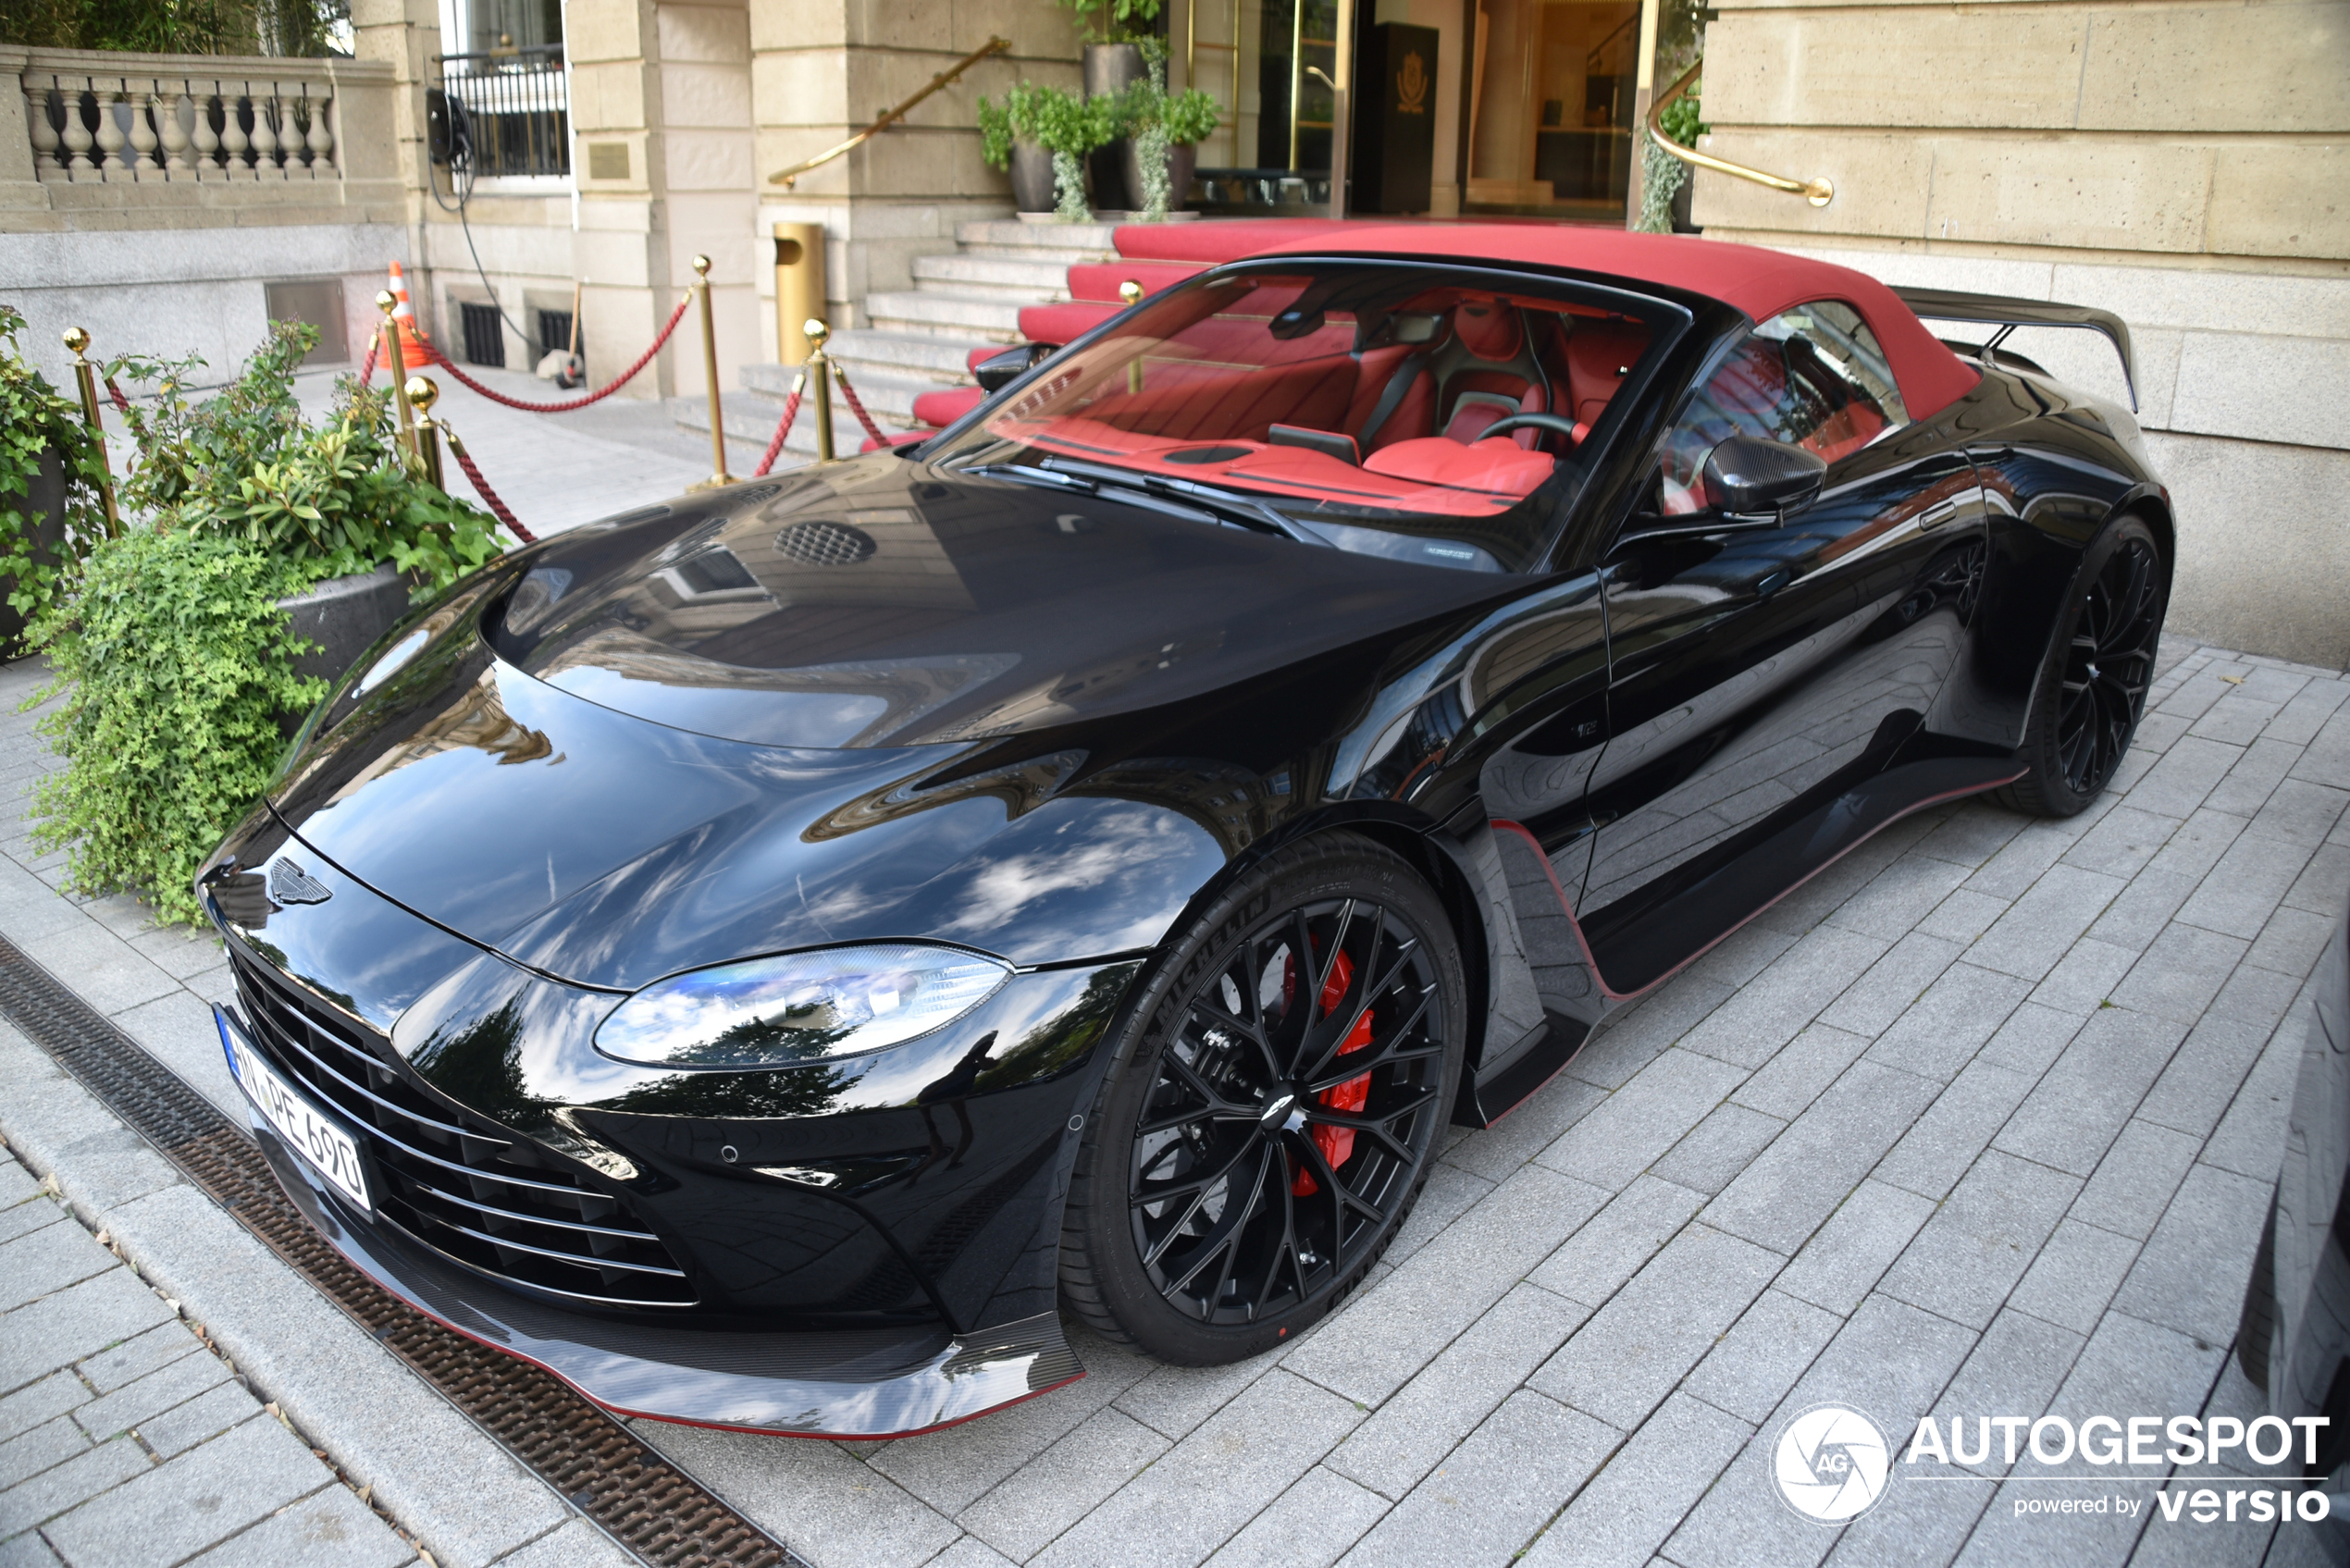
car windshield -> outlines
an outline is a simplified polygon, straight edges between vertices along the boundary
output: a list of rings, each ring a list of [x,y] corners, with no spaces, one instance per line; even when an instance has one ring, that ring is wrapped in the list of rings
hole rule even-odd
[[[1575,497],[1595,454],[1623,417],[1616,395],[1667,331],[1636,299],[1594,286],[1473,275],[1411,263],[1330,262],[1219,273],[1151,299],[1098,339],[1055,358],[930,455],[943,465],[1033,483],[1084,488],[1233,525],[1290,534],[1303,541],[1441,567],[1502,573],[1532,567]]]

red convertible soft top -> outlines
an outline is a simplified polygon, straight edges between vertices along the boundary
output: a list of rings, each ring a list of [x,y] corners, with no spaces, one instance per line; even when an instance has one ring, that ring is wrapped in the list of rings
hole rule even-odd
[[[1911,418],[1928,418],[1975,387],[1980,375],[1938,340],[1887,287],[1855,270],[1781,252],[1691,237],[1639,234],[1592,226],[1521,223],[1378,223],[1305,219],[1121,227],[1117,233],[1120,253],[1210,264],[1243,256],[1291,253],[1394,254],[1555,266],[1660,285],[1724,301],[1758,322],[1796,305],[1821,299],[1841,300],[1861,313],[1884,348]]]

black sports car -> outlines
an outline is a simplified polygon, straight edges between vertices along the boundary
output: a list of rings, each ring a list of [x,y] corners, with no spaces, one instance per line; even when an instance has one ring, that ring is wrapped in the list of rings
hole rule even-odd
[[[1314,1323],[1364,1277],[1412,1207],[1443,1123],[1490,1124],[1558,1072],[1597,1023],[1904,812],[1990,789],[2029,812],[2076,812],[2111,776],[2140,713],[2171,572],[2171,513],[2127,412],[2059,387],[1994,345],[1954,352],[1889,290],[1851,271],[1757,250],[1583,228],[1361,228],[1206,271],[1035,363],[1015,351],[983,405],[927,442],[592,522],[499,562],[384,639],[307,722],[278,782],[199,879],[240,979],[221,1032],[278,1173],[321,1230],[365,1272],[459,1330],[539,1363],[612,1409],[767,1431],[881,1437],[960,1420],[1081,1375],[1060,1314],[1178,1363],[1246,1357]],[[2099,312],[1942,295],[1936,317],[2085,324],[2128,338]]]

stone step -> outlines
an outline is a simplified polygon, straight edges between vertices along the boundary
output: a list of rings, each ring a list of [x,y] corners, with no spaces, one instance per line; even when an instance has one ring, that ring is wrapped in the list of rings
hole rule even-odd
[[[918,290],[872,292],[865,300],[865,315],[875,329],[898,333],[925,334],[947,338],[973,346],[981,342],[1014,343],[1020,340],[1019,315],[1024,302],[1006,296],[966,295]]]
[[[917,290],[978,297],[1008,298],[1021,302],[1046,302],[1068,298],[1067,273],[1070,261],[1013,254],[964,253],[913,257],[909,266]]]
[[[968,220],[956,225],[957,242],[968,252],[1017,252],[1064,262],[1110,259],[1116,255],[1113,224],[1025,223],[1016,219]]]
[[[827,344],[827,355],[847,365],[860,392],[870,376],[902,377],[922,380],[928,386],[968,384],[968,355],[976,340],[959,340],[933,333],[896,332],[860,327],[837,334]]]

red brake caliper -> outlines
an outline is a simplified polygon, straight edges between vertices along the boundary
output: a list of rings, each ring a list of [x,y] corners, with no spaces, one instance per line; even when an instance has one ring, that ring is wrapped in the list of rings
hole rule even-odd
[[[1314,1125],[1309,1134],[1331,1170],[1336,1171],[1350,1158],[1356,1134],[1354,1130]],[[1348,1113],[1361,1112],[1367,1103],[1370,1078],[1367,1072],[1324,1092],[1318,1098],[1327,1107]],[[1351,982],[1354,966],[1342,951],[1336,956],[1320,997],[1321,1014],[1328,1018],[1343,1001]],[[1372,1043],[1373,1011],[1367,1008],[1337,1053],[1342,1056],[1364,1049]],[[1300,1169],[1292,1181],[1292,1193],[1297,1196],[1309,1196],[1319,1189],[1311,1172]]]

